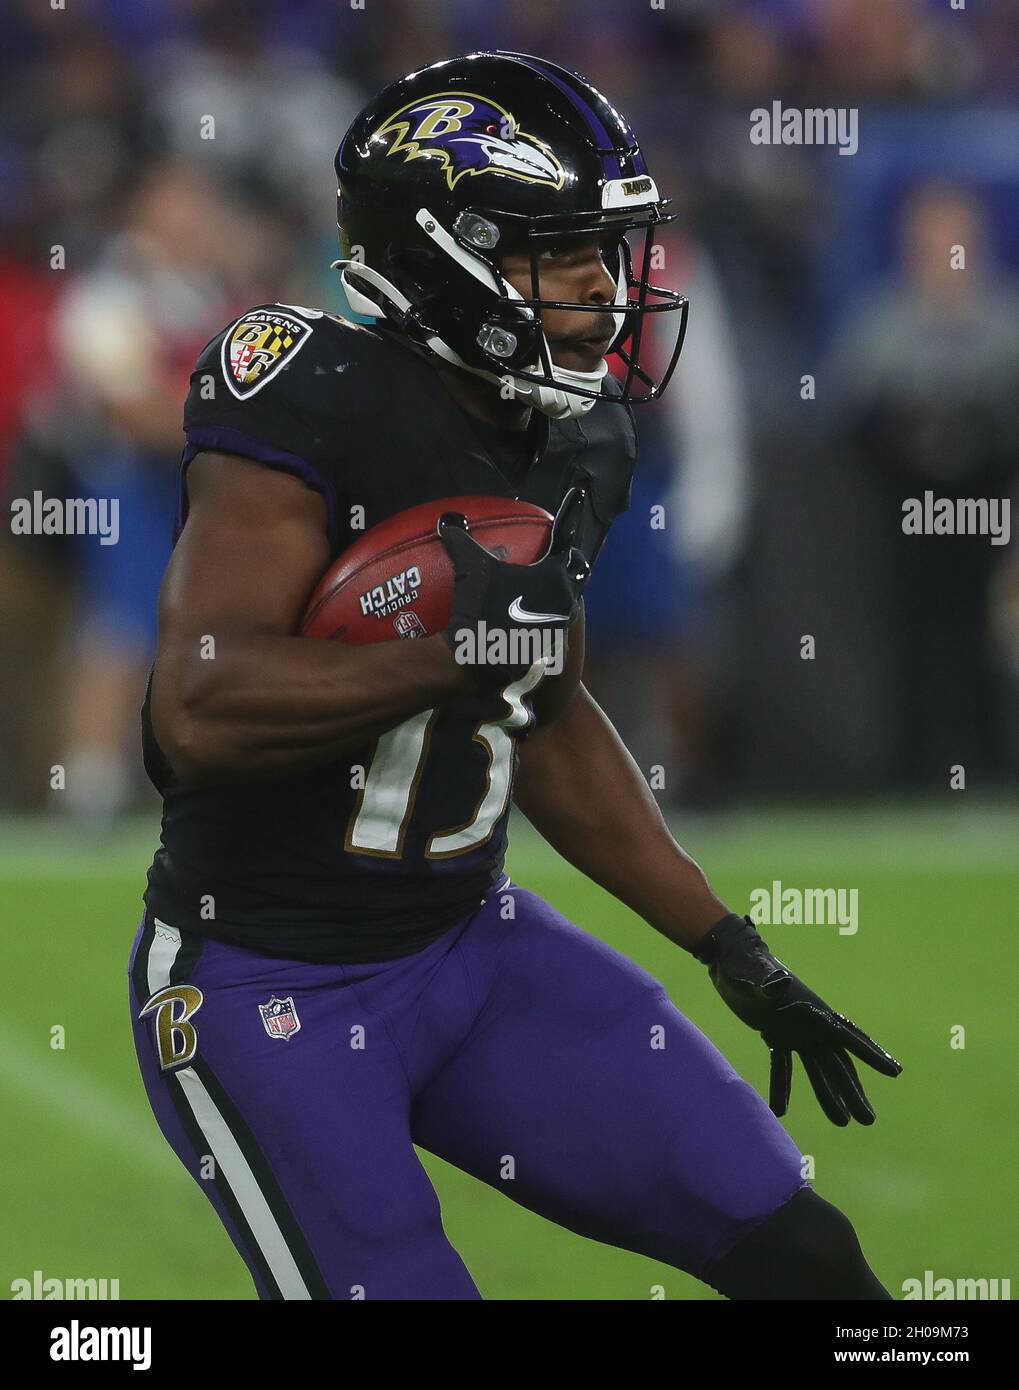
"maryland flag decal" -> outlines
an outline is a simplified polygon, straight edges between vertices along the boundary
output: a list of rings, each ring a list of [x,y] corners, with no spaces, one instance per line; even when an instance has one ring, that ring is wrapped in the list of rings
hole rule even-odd
[[[278,309],[259,309],[246,314],[224,337],[222,351],[224,377],[234,396],[243,399],[255,394],[291,359],[310,336],[313,329],[309,324]]]

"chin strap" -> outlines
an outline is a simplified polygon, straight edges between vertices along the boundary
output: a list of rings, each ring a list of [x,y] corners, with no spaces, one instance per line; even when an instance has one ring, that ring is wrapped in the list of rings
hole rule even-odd
[[[546,383],[539,383],[518,376],[507,370],[503,375],[469,365],[439,337],[426,339],[425,346],[443,360],[501,388],[508,384],[512,389],[514,397],[553,419],[562,420],[583,416],[597,403],[596,399],[579,396],[568,390],[558,390]],[[573,371],[552,365],[552,374],[556,382],[597,390],[608,369],[608,362],[603,359],[599,369],[592,372]]]
[[[524,401],[551,418],[559,420],[578,417],[587,413],[597,402],[594,398],[580,396],[568,390],[558,390],[548,385],[513,376],[511,380],[516,398]],[[602,358],[599,368],[591,372],[575,371],[552,365],[551,374],[556,382],[561,382],[566,387],[571,385],[597,391],[608,370],[608,362]]]
[[[510,384],[515,397],[553,419],[564,420],[585,415],[596,403],[596,399],[577,395],[571,391],[519,377],[510,371],[500,374],[468,364],[438,336],[426,338],[424,345],[442,360],[500,387]],[[373,318],[380,317],[380,305],[353,286],[348,279],[349,271],[372,286],[401,314],[406,315],[414,309],[411,302],[391,281],[361,261],[341,259],[332,263],[332,268],[340,270],[341,283],[349,305],[354,313]],[[597,391],[608,370],[607,360],[603,359],[598,368],[590,372],[571,370],[551,364],[550,373],[556,383],[562,383],[563,387],[576,386]]]

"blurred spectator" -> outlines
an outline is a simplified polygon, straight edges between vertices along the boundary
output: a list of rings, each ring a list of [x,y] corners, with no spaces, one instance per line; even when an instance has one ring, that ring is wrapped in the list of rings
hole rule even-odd
[[[931,491],[935,498],[1011,498],[1019,459],[1019,425],[1015,389],[1019,376],[1019,290],[991,263],[985,217],[979,200],[963,187],[933,182],[917,188],[906,198],[901,215],[901,264],[897,275],[863,302],[836,345],[831,371],[840,393],[840,426],[880,496],[887,583],[888,669],[893,681],[892,703],[898,723],[896,778],[945,785],[952,763],[983,774],[1000,768],[1002,744],[996,704],[1000,683],[989,635],[988,591],[1006,549],[983,535],[903,535],[902,502]]]
[[[631,118],[663,192],[676,198],[664,280],[690,292],[690,337],[669,397],[638,412],[642,444],[631,513],[618,521],[589,591],[591,678],[644,765],[669,764],[665,795],[699,799],[737,772],[744,791],[824,791],[927,777],[944,786],[944,760],[990,764],[1003,744],[999,694],[1004,672],[1017,690],[1016,567],[985,539],[901,536],[902,496],[1008,491],[1015,455],[1016,301],[1005,269],[992,266],[987,238],[1019,269],[1019,251],[1005,233],[1019,211],[1019,0],[955,10],[940,0],[670,0],[661,8],[602,0],[371,0],[363,9],[321,0],[75,0],[60,11],[39,0],[5,0],[0,11],[0,281],[9,326],[0,391],[0,480],[9,495],[118,495],[122,522],[119,546],[5,535],[0,551],[0,801],[40,799],[49,765],[71,757],[71,806],[117,808],[137,771],[136,714],[153,631],[155,591],[169,544],[184,382],[197,350],[232,314],[264,299],[343,309],[329,261],[335,256],[333,153],[351,115],[379,84],[453,52],[491,46],[536,53],[584,72]],[[788,106],[859,106],[860,150],[852,160],[824,147],[752,145],[749,112],[776,99]],[[966,169],[974,190],[930,189],[907,200],[905,252],[895,258],[891,224],[904,181],[936,169]],[[838,335],[836,376],[818,371],[817,350],[848,302],[855,311]],[[809,669],[792,653],[800,632],[823,633],[825,658]],[[844,395],[833,441],[821,424],[835,391]],[[966,244],[967,271],[948,270],[945,246]],[[818,401],[799,397],[802,374],[818,373]],[[60,738],[48,708],[57,698],[69,712]],[[665,505],[665,530],[650,529],[649,508]]]
[[[79,539],[79,606],[68,685],[65,763],[67,770],[66,808],[98,818],[117,812],[129,797],[136,763],[137,719],[146,670],[154,650],[156,596],[168,558],[182,436],[181,407],[195,359],[214,328],[242,309],[259,277],[259,265],[250,248],[271,245],[272,228],[234,209],[207,177],[179,164],[150,167],[130,201],[122,227],[95,268],[72,285],[59,310],[57,329],[58,363],[71,390],[76,433],[69,455],[75,496],[117,498],[120,510],[119,543],[102,548],[92,536]],[[89,422],[88,440],[81,439],[82,422]]]
[[[663,803],[707,804],[718,800],[724,775],[720,726],[726,716],[726,664],[722,632],[728,587],[745,543],[750,501],[749,434],[745,411],[745,389],[728,301],[709,253],[671,230],[663,236],[664,267],[655,278],[685,286],[691,301],[690,320],[679,373],[658,414],[655,407],[636,411],[640,447],[629,512],[616,522],[585,597],[589,635],[587,684],[610,707],[624,740],[645,771],[660,766],[663,776],[656,779]],[[661,356],[675,329],[668,314],[647,329]]]
[[[234,3],[205,4],[195,33],[156,48],[149,61],[151,107],[171,151],[179,158],[201,164],[269,205],[298,235],[335,219],[335,195],[329,173],[339,139],[365,99],[357,85],[330,72],[320,55],[309,48],[272,41],[269,23],[275,7],[261,3],[245,6],[242,20]]]

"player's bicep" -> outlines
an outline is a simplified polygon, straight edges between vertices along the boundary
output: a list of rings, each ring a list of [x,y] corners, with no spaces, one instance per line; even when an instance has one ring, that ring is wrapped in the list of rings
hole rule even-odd
[[[187,522],[174,550],[160,596],[160,648],[197,634],[295,633],[309,595],[330,561],[323,497],[291,475],[232,455],[198,454],[188,469],[189,510]]]
[[[201,453],[191,463],[188,474],[189,514],[165,576],[159,600],[159,633],[153,677],[151,713],[156,736],[167,755],[181,744],[182,732],[192,724],[189,717],[215,668],[211,660],[229,650],[229,638],[294,634],[308,598],[329,560],[325,505],[320,495],[292,476],[234,456]]]

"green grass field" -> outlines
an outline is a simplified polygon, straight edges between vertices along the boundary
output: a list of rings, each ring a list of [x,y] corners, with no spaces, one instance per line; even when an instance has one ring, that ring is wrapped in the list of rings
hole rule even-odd
[[[756,812],[721,822],[692,821],[675,828],[727,899],[742,910],[751,890],[779,878],[785,886],[858,888],[860,926],[854,937],[825,926],[771,926],[764,934],[780,958],[902,1060],[905,1073],[894,1082],[868,1072],[864,1083],[879,1117],[874,1127],[839,1130],[825,1120],[797,1063],[787,1129],[803,1152],[815,1157],[817,1189],[851,1215],[873,1268],[897,1297],[903,1280],[933,1268],[937,1277],[1018,1278],[1014,1232],[1014,997],[1019,941],[1011,915],[1019,895],[1019,809],[997,807],[923,812],[905,807],[854,812]],[[127,1021],[126,958],[140,912],[139,897],[155,836],[149,824],[88,846],[52,824],[19,821],[0,824],[0,908],[5,986],[0,1026],[0,1103],[3,1131],[0,1297],[18,1276],[119,1278],[122,1298],[205,1299],[253,1297],[250,1279],[207,1202],[159,1135],[138,1078]],[[716,1297],[681,1272],[581,1239],[538,1218],[453,1168],[424,1156],[442,1203],[446,1228],[487,1299],[647,1299],[656,1284],[675,1300]],[[576,922],[626,952],[665,982],[673,998],[760,1091],[767,1088],[767,1051],[720,1003],[702,968],[580,877],[520,824],[508,866],[518,881],[542,893]],[[965,1028],[965,1048],[950,1046],[951,1029]],[[65,1029],[64,1049],[51,1048],[51,1029]]]

